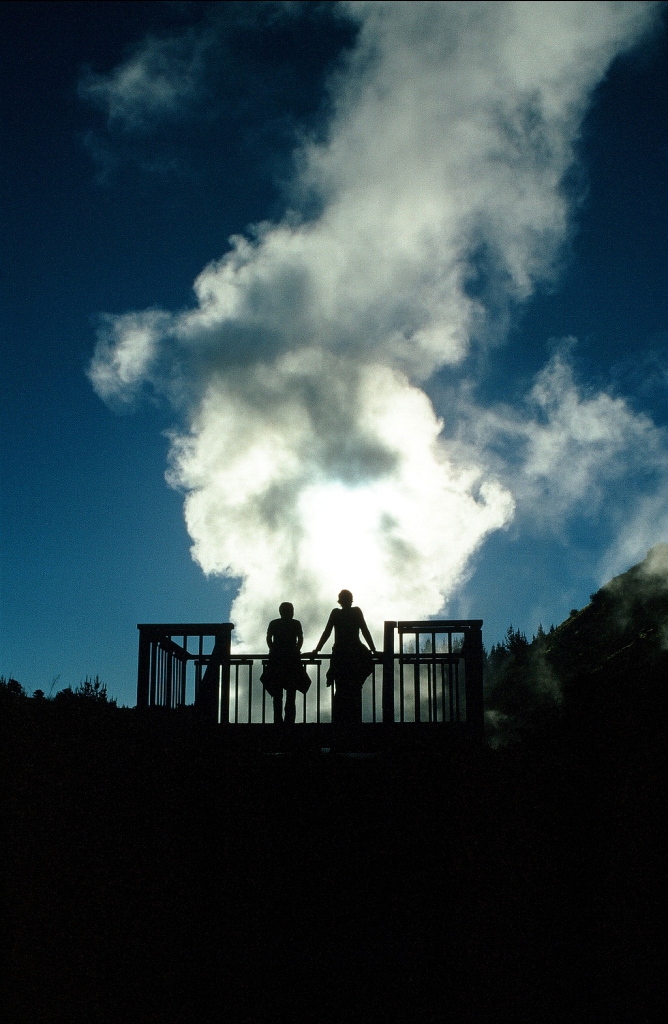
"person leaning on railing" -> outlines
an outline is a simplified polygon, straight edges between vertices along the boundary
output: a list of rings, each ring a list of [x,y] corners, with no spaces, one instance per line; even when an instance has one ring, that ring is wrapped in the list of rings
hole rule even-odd
[[[360,723],[362,718],[362,686],[373,670],[373,653],[377,650],[360,608],[353,606],[353,594],[347,590],[342,590],[337,597],[341,607],[333,609],[324,631],[312,656],[316,657],[334,630],[334,643],[327,678],[327,686],[334,684],[333,719],[334,723]],[[360,640],[360,631],[367,643],[367,648]]]
[[[289,602],[283,602],[279,607],[280,618],[271,621],[268,627],[266,639],[269,650],[269,658],[260,678],[265,688],[273,699],[275,724],[291,725],[295,723],[296,711],[296,690],[306,693],[310,685],[311,680],[302,662],[300,653],[303,642],[303,633],[300,621],[294,618],[294,606]],[[283,711],[283,693],[285,689],[285,708]]]

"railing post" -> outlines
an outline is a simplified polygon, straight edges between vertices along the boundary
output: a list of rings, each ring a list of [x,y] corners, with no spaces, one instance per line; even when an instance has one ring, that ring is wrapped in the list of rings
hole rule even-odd
[[[483,678],[483,660],[482,623],[470,626],[466,633],[464,646],[466,683],[466,722],[482,734],[484,729]]]
[[[218,716],[220,707],[220,721],[223,726],[229,725],[229,694],[230,672],[231,636],[233,624],[225,623],[217,627],[214,646],[205,672],[200,683],[196,704],[206,718],[213,723],[218,723]]]
[[[139,627],[139,635],[138,669],[137,678],[137,708],[147,708],[149,701],[150,650],[150,639],[145,631]]]
[[[225,624],[221,633],[217,639],[216,644],[220,643],[220,664],[221,668],[220,675],[220,725],[229,726],[230,694],[230,680],[231,640],[232,624]]]
[[[382,720],[384,724],[390,724],[394,722],[394,637],[396,625],[396,621],[385,621],[384,626],[383,661],[382,706]]]
[[[168,708],[172,708],[172,692],[173,672],[174,656],[170,648],[170,650],[165,651],[166,659],[165,693],[164,696],[164,706]]]

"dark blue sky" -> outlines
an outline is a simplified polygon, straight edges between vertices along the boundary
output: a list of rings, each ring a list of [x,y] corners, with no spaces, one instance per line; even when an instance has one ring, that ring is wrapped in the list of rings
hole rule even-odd
[[[360,30],[331,4],[296,5],[288,17],[272,4],[25,3],[1,5],[2,177],[1,614],[0,673],[13,675],[30,688],[73,685],[98,673],[122,703],[133,703],[137,621],[226,621],[237,585],[204,574],[191,557],[181,494],[165,484],[170,428],[182,429],[187,412],[150,389],[128,406],[102,403],[87,376],[101,316],[158,308],[175,312],[194,304],[192,283],[205,266],[228,251],[227,237],[263,220],[279,223],[288,205],[317,221],[322,197],[297,194],[292,154],[305,137],[323,140],[334,113],[327,85]],[[484,618],[486,645],[499,640],[510,622],[530,633],[584,604],[610,572],[623,571],[655,542],[667,539],[666,386],[668,379],[668,44],[663,27],[657,25],[640,45],[616,58],[593,94],[576,143],[577,157],[561,187],[570,197],[570,225],[551,258],[551,280],[537,277],[532,296],[505,298],[502,276],[488,270],[484,253],[469,263],[479,276],[466,285],[493,313],[462,364],[438,368],[426,385],[450,437],[457,437],[516,496],[516,515],[478,544],[467,562],[469,578],[452,593],[449,612]],[[584,436],[553,465],[555,482],[530,472],[518,444],[548,412],[525,398],[552,358],[569,365],[582,408],[621,436],[576,492],[564,495],[558,480],[588,458]],[[182,86],[177,112],[112,115],[110,76],[154,41],[179,40],[161,51],[166,75],[201,67],[195,87]],[[494,409],[496,427],[478,433]],[[451,393],[466,382],[467,401]]]

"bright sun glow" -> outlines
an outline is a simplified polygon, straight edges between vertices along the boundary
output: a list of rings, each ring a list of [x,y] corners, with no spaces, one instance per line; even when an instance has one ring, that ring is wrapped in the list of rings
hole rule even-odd
[[[351,589],[356,598],[362,600],[363,592],[368,591],[370,582],[382,575],[381,552],[379,540],[382,505],[377,487],[367,485],[352,489],[336,482],[307,488],[300,498],[299,507],[305,536],[302,546],[303,559],[312,567],[321,581],[322,589],[336,595],[341,588]]]

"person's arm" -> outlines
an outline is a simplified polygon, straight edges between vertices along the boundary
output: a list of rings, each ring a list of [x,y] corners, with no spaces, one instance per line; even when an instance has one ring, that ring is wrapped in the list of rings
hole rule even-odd
[[[366,623],[361,609],[359,609],[360,624],[359,623],[362,634],[372,652],[376,651],[375,645],[372,637]]]
[[[267,646],[269,651],[271,651],[273,646],[273,632],[274,622],[272,621],[269,625],[267,630],[266,639]]]
[[[318,654],[330,636],[332,632],[334,624],[334,610],[330,615],[327,625],[313,653],[314,656]]]
[[[296,629],[296,645],[298,650],[301,650],[303,643],[303,632],[301,623],[298,619],[295,623]]]

